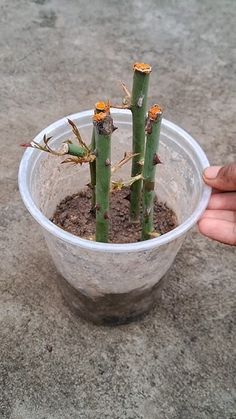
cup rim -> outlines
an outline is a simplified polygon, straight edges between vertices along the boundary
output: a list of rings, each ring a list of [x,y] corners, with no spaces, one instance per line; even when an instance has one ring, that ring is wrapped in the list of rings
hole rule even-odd
[[[81,238],[63,230],[48,219],[39,209],[35,204],[31,196],[28,186],[27,177],[27,173],[29,169],[29,164],[33,154],[38,152],[32,148],[27,148],[24,153],[19,166],[18,178],[19,190],[23,201],[26,207],[36,221],[45,229],[50,233],[60,239],[73,245],[81,247],[88,250],[111,252],[132,252],[149,250],[156,247],[166,244],[182,236],[197,223],[208,205],[211,193],[211,188],[203,183],[202,193],[197,206],[190,216],[185,221],[169,232],[159,237],[144,241],[120,244],[116,243],[102,243]],[[209,162],[203,150],[193,137],[177,125],[163,118],[162,121],[163,126],[172,129],[185,138],[188,143],[195,151],[202,166],[202,170],[209,166]],[[33,140],[40,142],[43,136],[65,124],[67,118],[72,119],[91,117],[93,114],[93,110],[85,110],[87,111],[78,112],[62,118],[51,124],[40,132]],[[120,114],[128,114],[130,110],[116,109],[111,113]]]

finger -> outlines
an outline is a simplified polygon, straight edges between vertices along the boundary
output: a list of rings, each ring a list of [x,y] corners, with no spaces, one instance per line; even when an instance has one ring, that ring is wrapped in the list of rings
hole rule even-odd
[[[206,218],[218,220],[223,220],[227,221],[234,222],[236,223],[236,212],[232,211],[220,210],[206,210],[204,213],[202,218]]]
[[[202,234],[214,240],[227,244],[231,245],[236,246],[236,224],[232,222],[223,220],[214,219],[206,218],[202,218],[199,222],[198,224],[199,230]]]
[[[218,193],[212,194],[208,205],[208,209],[223,210],[227,210],[236,211],[236,192],[227,192],[225,193]]]
[[[233,163],[222,167],[218,166],[213,166],[206,169],[205,170],[203,174],[203,178],[205,182],[206,183],[216,189],[226,191],[236,191],[236,163]]]

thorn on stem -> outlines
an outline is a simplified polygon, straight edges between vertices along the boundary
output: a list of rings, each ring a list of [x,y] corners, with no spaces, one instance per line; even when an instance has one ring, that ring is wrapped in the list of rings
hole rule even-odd
[[[153,165],[162,164],[162,162],[159,157],[157,153],[155,153],[153,159]]]
[[[105,166],[111,166],[111,161],[108,159],[106,159],[105,164]]]
[[[130,199],[131,193],[128,194],[123,198],[129,201],[130,203]]]
[[[109,215],[108,211],[105,211],[104,216],[105,221],[106,220],[110,218]]]

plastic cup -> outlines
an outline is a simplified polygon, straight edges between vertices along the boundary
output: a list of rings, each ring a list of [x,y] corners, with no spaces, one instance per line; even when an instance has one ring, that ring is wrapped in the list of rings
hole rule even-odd
[[[164,164],[157,166],[156,181],[156,195],[176,212],[179,226],[158,238],[135,243],[125,244],[100,243],[82,239],[67,232],[53,224],[50,220],[58,203],[64,198],[83,189],[89,180],[88,166],[60,165],[60,159],[31,148],[25,151],[19,168],[19,187],[22,198],[29,211],[42,228],[50,252],[58,272],[58,283],[68,303],[78,314],[96,323],[117,324],[127,322],[148,311],[156,302],[161,280],[172,264],[182,244],[188,230],[194,226],[206,208],[211,194],[211,189],[202,183],[202,170],[210,165],[205,154],[199,145],[189,134],[173,123],[163,119],[161,133],[159,154]],[[112,139],[112,162],[117,161],[122,158],[125,151],[130,151],[132,138],[131,129],[131,113],[126,110],[113,110],[112,115],[118,130],[114,132]],[[34,140],[41,143],[44,134],[52,136],[51,145],[57,147],[66,139],[71,136],[71,130],[66,118],[62,118],[44,129]],[[90,143],[92,128],[92,110],[68,116],[77,124],[83,137]],[[125,165],[118,176],[124,178],[130,178],[130,168]]]

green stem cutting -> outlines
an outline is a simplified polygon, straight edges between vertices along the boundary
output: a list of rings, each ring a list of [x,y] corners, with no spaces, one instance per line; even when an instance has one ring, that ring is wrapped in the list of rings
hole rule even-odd
[[[147,134],[143,175],[143,191],[142,214],[142,240],[150,239],[152,234],[154,230],[153,212],[155,193],[154,189],[155,183],[156,166],[160,161],[157,154],[159,143],[162,115],[162,110],[158,105],[154,105],[149,111],[148,116],[146,127]]]
[[[143,173],[143,164],[145,141],[145,125],[147,106],[147,98],[149,79],[149,75],[151,71],[151,66],[143,63],[135,63],[133,69],[134,69],[133,84],[131,100],[131,108],[133,123],[133,146],[132,150],[135,155],[132,160],[131,176],[135,177]],[[130,207],[130,218],[132,222],[136,222],[139,220],[141,199],[142,179],[140,179],[131,186]]]

